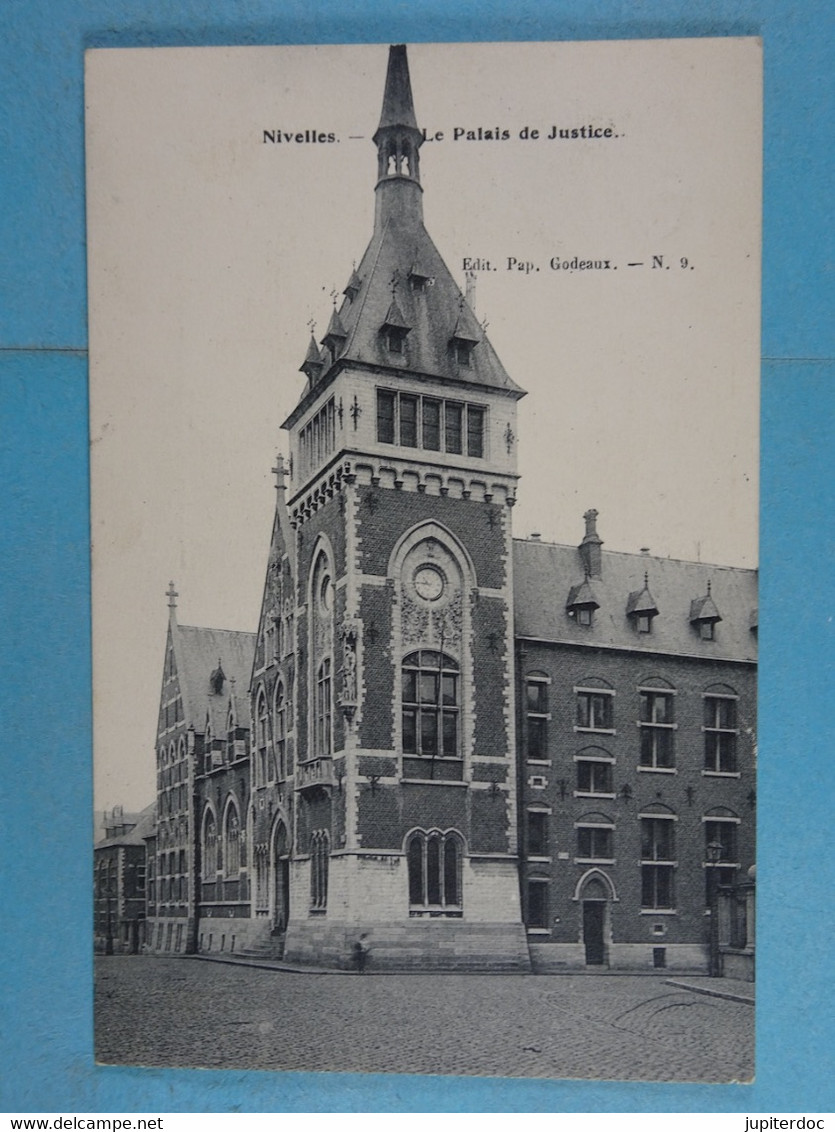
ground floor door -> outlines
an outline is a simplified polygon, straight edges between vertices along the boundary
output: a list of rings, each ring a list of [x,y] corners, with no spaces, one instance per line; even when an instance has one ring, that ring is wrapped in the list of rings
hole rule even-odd
[[[285,933],[290,913],[290,891],[289,858],[283,857],[275,860],[275,877],[274,930],[278,933]]]
[[[585,961],[587,965],[604,965],[604,922],[606,905],[604,901],[597,901],[585,900],[583,904],[583,939],[585,947]]]

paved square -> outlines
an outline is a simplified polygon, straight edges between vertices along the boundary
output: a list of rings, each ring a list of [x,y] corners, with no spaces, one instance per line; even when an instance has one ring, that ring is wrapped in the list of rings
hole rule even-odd
[[[381,1072],[713,1082],[746,1081],[753,1077],[754,1008],[679,989],[654,976],[567,975],[549,976],[300,974],[188,959],[109,957],[96,960],[96,1054],[98,1062],[158,1066],[310,1071]]]

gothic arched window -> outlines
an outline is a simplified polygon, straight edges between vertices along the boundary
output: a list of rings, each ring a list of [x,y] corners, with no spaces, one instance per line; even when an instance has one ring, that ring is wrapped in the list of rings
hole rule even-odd
[[[325,658],[321,663],[317,671],[315,697],[315,717],[314,754],[318,757],[331,755],[332,684],[331,679],[331,663],[330,658]]]
[[[258,784],[263,784],[266,780],[267,750],[268,746],[269,716],[266,697],[262,689],[258,695],[256,711],[256,776]]]
[[[214,814],[209,810],[206,814],[204,821],[202,854],[203,874],[204,880],[215,881],[218,863],[217,829]]]
[[[329,856],[329,833],[325,830],[315,830],[311,838],[310,867],[310,905],[312,910],[325,910],[327,906],[328,872]]]
[[[404,777],[461,779],[459,710],[459,665],[452,657],[434,650],[421,650],[405,656],[402,666],[402,746],[404,757]]]
[[[224,825],[224,852],[225,876],[231,878],[236,878],[240,872],[241,860],[241,834],[239,817],[237,807],[232,803],[227,807]]]
[[[462,838],[454,831],[442,832],[435,830],[428,832],[420,830],[411,834],[407,843],[406,853],[408,874],[410,914],[418,914],[425,911],[453,915],[461,913],[462,901]]]
[[[274,734],[275,756],[277,767],[277,777],[280,782],[286,779],[287,773],[286,748],[286,727],[287,707],[283,682],[279,681],[276,686],[274,698]]]

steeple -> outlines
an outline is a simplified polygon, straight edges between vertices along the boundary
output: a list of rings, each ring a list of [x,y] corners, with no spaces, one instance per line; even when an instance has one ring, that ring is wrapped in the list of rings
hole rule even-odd
[[[392,45],[390,49],[380,122],[372,140],[378,149],[377,196],[375,226],[379,228],[390,222],[406,226],[422,223],[422,207],[419,168],[419,148],[423,140],[422,132],[418,127],[415,114],[405,45]]]
[[[172,624],[176,624],[177,620],[176,612],[177,608],[176,599],[179,596],[175,588],[173,579],[169,584],[169,589],[165,592],[168,599],[169,619]]]

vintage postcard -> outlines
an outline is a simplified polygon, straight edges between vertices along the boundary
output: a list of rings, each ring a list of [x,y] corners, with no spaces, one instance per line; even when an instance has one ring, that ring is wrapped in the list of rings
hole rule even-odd
[[[96,826],[94,861],[97,1059],[139,1065],[694,1081],[751,1081],[754,1071],[758,413],[762,44],[731,38],[624,42],[97,50],[86,57],[90,320]]]

